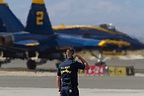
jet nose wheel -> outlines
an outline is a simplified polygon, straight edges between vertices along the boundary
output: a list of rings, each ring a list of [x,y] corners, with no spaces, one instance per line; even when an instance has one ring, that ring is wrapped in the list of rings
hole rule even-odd
[[[33,70],[37,69],[36,68],[36,62],[33,60],[28,60],[27,63],[27,68]]]

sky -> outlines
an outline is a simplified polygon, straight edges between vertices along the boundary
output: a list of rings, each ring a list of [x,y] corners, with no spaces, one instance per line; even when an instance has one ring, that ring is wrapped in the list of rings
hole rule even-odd
[[[144,0],[45,0],[46,6],[52,25],[53,26],[57,26],[62,24],[69,25],[97,25],[107,23],[107,24],[112,23],[118,30],[127,34],[134,37],[140,38],[144,38]],[[3,0],[8,3],[11,9],[14,13],[20,20],[24,25],[26,22],[27,15],[30,8],[31,2],[33,0]]]

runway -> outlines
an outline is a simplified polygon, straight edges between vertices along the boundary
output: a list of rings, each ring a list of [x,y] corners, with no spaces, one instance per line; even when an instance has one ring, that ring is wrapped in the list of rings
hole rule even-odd
[[[3,96],[59,96],[59,92],[58,94],[57,89],[53,88],[0,88],[0,95]],[[110,89],[87,89],[89,88],[85,89],[81,88],[83,89],[80,89],[80,96],[116,96],[114,95],[119,96],[143,96],[144,92],[144,90],[122,90],[112,89],[114,90]]]
[[[143,80],[144,82],[144,77],[135,76],[129,77],[117,77],[99,76],[79,76],[79,82],[80,96],[94,96],[98,95],[105,96],[111,96],[115,95],[120,96],[143,96],[144,92],[144,87]],[[40,95],[45,96],[45,95],[52,96],[59,96],[58,94],[58,90],[56,86],[55,79],[57,77],[53,76],[0,76],[0,92],[1,96],[42,96]]]
[[[101,89],[144,89],[144,83],[143,85],[144,77],[134,77],[136,76],[128,77],[116,77],[100,76],[79,76],[79,88],[87,88],[94,89],[92,88]],[[0,76],[0,87],[22,87],[39,88],[57,88],[56,83],[56,76]]]
[[[56,75],[54,61],[52,62],[48,62],[47,64],[40,66],[37,67],[37,70],[33,71],[31,71],[27,70],[26,66],[25,61],[23,61],[17,60],[8,65],[3,65],[1,69],[0,70],[0,95],[3,96],[38,96],[42,95],[55,96],[59,96],[57,90],[56,81],[55,83]],[[121,96],[130,96],[128,95],[137,96],[143,96],[144,92],[144,87],[143,80],[144,82],[144,77],[143,73],[136,72],[138,73],[134,76],[113,77],[105,76],[86,76],[83,74],[79,74],[79,80],[80,96],[94,96],[98,95],[105,96],[110,96],[114,95]],[[144,60],[138,60],[122,61],[112,60],[114,61],[109,61],[106,63],[110,65],[123,66],[129,66],[133,65],[137,70],[143,70],[144,68],[143,62]],[[91,64],[95,62],[91,61],[90,61]],[[50,71],[50,69],[52,69],[55,71]]]
[[[129,60],[122,60],[115,59],[111,60],[107,60],[106,63],[108,66],[134,66],[135,69],[144,70],[144,59]],[[9,64],[6,64],[2,65],[2,69],[13,69],[18,70],[22,68],[23,69],[27,69],[26,62],[28,61],[24,60],[16,60],[18,59],[14,60]],[[45,64],[38,66],[37,65],[37,69],[54,69],[55,70],[56,69],[55,64],[57,62],[59,62],[55,60],[53,61],[49,61]],[[87,60],[90,65],[94,65],[96,62],[96,60],[92,60],[88,59]]]

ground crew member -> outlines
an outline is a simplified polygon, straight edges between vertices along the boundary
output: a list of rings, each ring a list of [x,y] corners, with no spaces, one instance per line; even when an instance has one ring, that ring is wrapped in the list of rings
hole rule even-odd
[[[87,70],[89,69],[89,65],[80,55],[76,54],[74,49],[72,48],[68,48],[66,51],[66,57],[67,57],[64,62],[61,63],[58,68],[57,75],[57,84],[60,94],[60,96],[79,96],[78,83],[78,69],[83,69]],[[75,61],[76,56],[80,61],[81,59],[81,62]]]

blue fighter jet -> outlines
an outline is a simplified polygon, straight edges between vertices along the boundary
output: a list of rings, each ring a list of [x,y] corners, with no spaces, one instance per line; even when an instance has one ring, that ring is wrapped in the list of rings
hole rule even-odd
[[[102,24],[98,26],[93,26],[79,25],[65,26],[63,23],[61,26],[57,26],[53,27],[54,32],[60,34],[66,34],[76,36],[80,36],[84,38],[89,38],[98,40],[102,40],[106,39],[119,41],[128,42],[131,44],[131,45],[128,50],[137,50],[144,49],[144,44],[141,42],[136,38],[131,37],[124,33],[117,30],[113,25],[109,24]]]
[[[14,16],[10,17],[12,13],[3,1],[4,0],[0,0],[0,12],[3,14],[0,17],[0,19],[5,26],[7,32],[1,32],[0,35],[0,57],[8,59],[11,58],[15,59],[16,58],[24,59],[28,60],[27,63],[27,67],[30,69],[36,69],[37,64],[41,64],[46,63],[47,60],[51,60],[56,59],[63,61],[64,57],[63,53],[67,47],[73,47],[78,51],[85,49],[94,49],[109,48],[107,49],[113,48],[117,48],[117,46],[113,45],[110,41],[106,40],[85,39],[81,37],[77,38],[77,37],[64,34],[65,35],[55,34],[53,31],[45,5],[44,0],[32,0],[32,3],[31,8],[28,15],[27,22],[25,30],[23,30],[23,25],[18,22],[16,22],[18,20]],[[5,22],[11,21],[12,19],[14,23],[15,22],[12,27],[11,22],[7,23]],[[121,48],[126,48],[130,45],[128,43],[128,46],[125,46]],[[13,26],[18,26],[18,28],[14,28]],[[37,62],[36,62],[39,58],[40,60],[41,61]],[[10,12],[9,16],[6,14]],[[10,29],[10,33],[9,31],[8,29]],[[15,31],[11,31],[14,30],[15,29]]]
[[[6,3],[2,0],[0,0],[0,32],[17,32],[22,31],[24,30],[24,26],[22,24],[19,20],[13,13],[9,8],[8,4]],[[1,64],[10,63],[10,62],[12,58],[13,56],[14,58],[14,50],[9,49],[5,47],[0,46],[0,67],[1,65]],[[2,41],[1,39],[0,41]],[[10,59],[9,57],[10,55]]]

